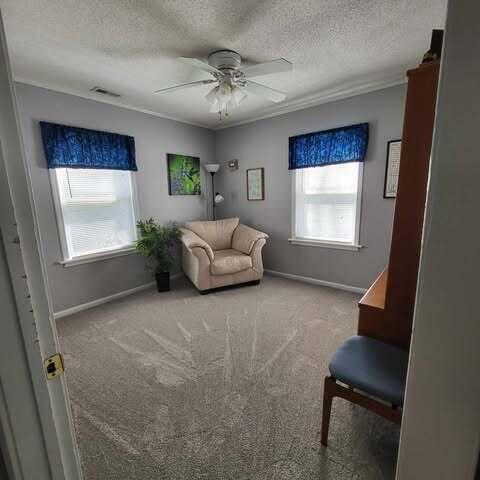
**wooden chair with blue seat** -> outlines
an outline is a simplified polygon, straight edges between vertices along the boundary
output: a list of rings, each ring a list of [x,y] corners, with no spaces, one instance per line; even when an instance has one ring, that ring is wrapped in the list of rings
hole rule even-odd
[[[324,383],[323,411],[321,441],[322,445],[327,445],[332,403],[333,397],[340,397],[365,408],[397,424],[401,424],[403,402],[408,362],[408,352],[398,347],[364,336],[356,336],[347,340],[334,354],[329,365],[330,375],[326,377]]]
[[[329,366],[330,376],[325,377],[321,443],[327,445],[332,402],[334,397],[340,397],[368,409],[397,424],[401,423],[403,402],[416,291],[430,159],[439,69],[439,59],[421,65],[407,72],[408,81],[397,192],[391,241],[389,264],[359,302],[358,336],[350,338],[334,353]]]

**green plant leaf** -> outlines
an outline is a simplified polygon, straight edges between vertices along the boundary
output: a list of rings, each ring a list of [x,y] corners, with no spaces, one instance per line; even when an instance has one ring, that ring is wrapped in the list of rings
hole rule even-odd
[[[162,272],[169,271],[175,261],[175,247],[182,236],[182,232],[176,223],[170,222],[163,226],[156,222],[152,217],[146,220],[141,220],[137,222],[140,238],[135,242],[136,250],[141,254],[148,258],[146,262],[148,267],[156,272]]]

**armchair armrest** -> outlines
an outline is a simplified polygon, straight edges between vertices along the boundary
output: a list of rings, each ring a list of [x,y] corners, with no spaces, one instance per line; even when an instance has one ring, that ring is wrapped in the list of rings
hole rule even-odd
[[[194,248],[202,248],[206,253],[211,263],[214,258],[214,254],[212,249],[209,244],[191,230],[185,228],[181,228],[182,234],[181,240],[183,244],[188,250],[193,251]]]
[[[235,230],[233,234],[232,243],[232,248],[248,255],[250,255],[252,251],[254,245],[256,241],[262,239],[266,240],[269,236],[265,233],[257,230],[242,224],[239,224]]]

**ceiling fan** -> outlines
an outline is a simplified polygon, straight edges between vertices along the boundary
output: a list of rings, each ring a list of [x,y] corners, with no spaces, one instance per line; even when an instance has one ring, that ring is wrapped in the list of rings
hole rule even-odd
[[[179,57],[178,60],[186,64],[207,72],[212,75],[214,79],[201,80],[157,90],[153,93],[167,93],[183,89],[205,85],[217,84],[205,97],[210,104],[210,112],[227,116],[229,109],[238,107],[248,94],[256,95],[277,103],[283,101],[286,97],[285,93],[252,81],[251,78],[263,75],[292,71],[293,64],[282,58],[267,62],[241,68],[241,55],[231,50],[218,50],[208,55],[208,63],[195,58]]]

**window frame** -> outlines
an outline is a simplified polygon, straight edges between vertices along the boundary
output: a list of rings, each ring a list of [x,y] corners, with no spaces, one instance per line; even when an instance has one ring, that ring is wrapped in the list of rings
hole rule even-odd
[[[297,199],[296,190],[297,178],[301,169],[294,169],[291,175],[291,190],[292,200],[291,205],[292,209],[291,216],[291,236],[288,240],[291,244],[298,245],[311,246],[344,250],[358,251],[364,246],[359,243],[360,239],[361,213],[362,211],[363,175],[363,171],[364,167],[363,162],[355,162],[359,164],[358,171],[357,196],[355,219],[355,229],[353,242],[344,242],[300,237],[296,235],[296,219]],[[327,168],[325,167],[318,168]]]
[[[69,255],[68,243],[65,232],[65,226],[58,185],[58,181],[56,167],[49,170],[49,175],[57,227],[59,238],[62,257],[57,262],[65,267],[69,267],[103,260],[131,254],[136,252],[134,244],[104,250],[93,253],[71,257]],[[132,201],[134,220],[135,225],[139,218],[138,209],[138,200],[136,180],[136,176],[134,171],[128,171],[129,173],[132,195]],[[135,227],[134,236],[134,240],[138,239],[138,232]]]

